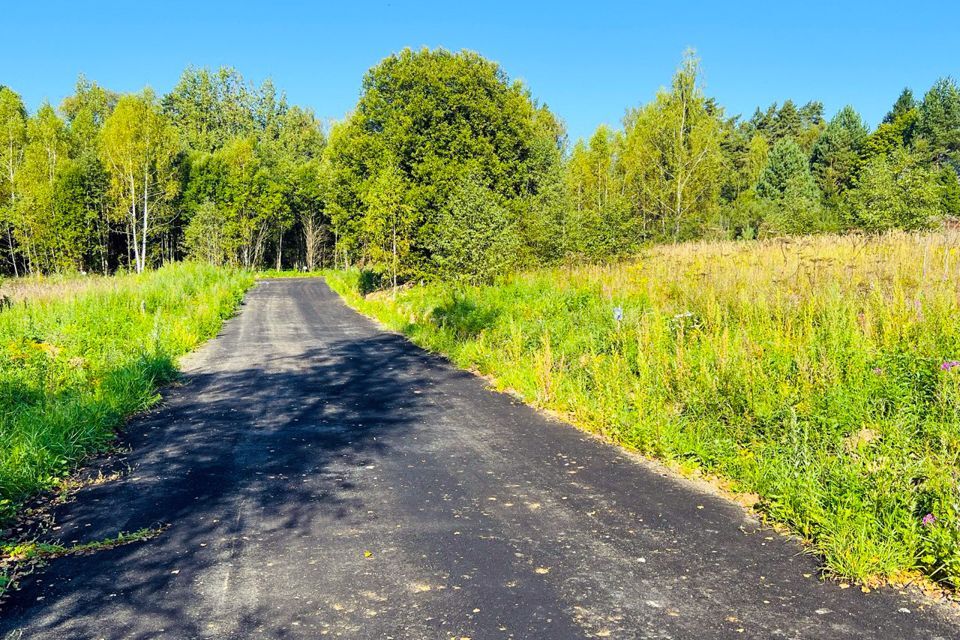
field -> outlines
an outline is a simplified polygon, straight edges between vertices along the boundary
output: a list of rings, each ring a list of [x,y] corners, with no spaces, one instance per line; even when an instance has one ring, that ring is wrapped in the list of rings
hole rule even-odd
[[[176,358],[217,333],[223,320],[232,313],[252,279],[248,274],[193,264],[178,264],[141,275],[5,281],[0,288],[5,303],[0,317],[0,522],[11,517],[25,498],[56,483],[87,454],[106,448],[125,418],[157,400],[157,386],[176,377]]]
[[[871,584],[882,579],[899,580],[919,572],[946,585],[960,585],[960,235],[950,234],[820,237],[736,243],[697,243],[651,248],[633,261],[614,265],[559,268],[518,274],[494,286],[423,285],[359,296],[359,272],[331,272],[327,281],[354,306],[458,364],[492,376],[500,387],[513,389],[534,405],[560,412],[577,425],[687,471],[717,476],[772,521],[783,523],[820,553],[829,572]]]

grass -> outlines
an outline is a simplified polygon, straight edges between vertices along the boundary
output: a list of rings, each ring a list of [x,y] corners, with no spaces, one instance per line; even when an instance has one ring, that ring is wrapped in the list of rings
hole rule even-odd
[[[0,522],[13,518],[23,501],[39,491],[52,487],[88,454],[107,448],[126,416],[150,406],[157,398],[157,387],[176,377],[176,359],[219,331],[223,319],[231,315],[253,279],[249,274],[194,264],[176,264],[141,275],[63,279],[15,283],[16,299],[0,312]]]
[[[811,542],[830,572],[868,583],[922,573],[944,585],[960,586],[960,362],[960,286],[960,235],[953,234],[823,237],[743,243],[700,243],[652,248],[634,261],[615,265],[560,268],[518,274],[494,286],[476,287],[434,283],[361,297],[358,272],[330,272],[327,281],[355,307],[460,365],[493,376],[500,387],[516,390],[531,404],[561,412],[577,425],[683,469],[702,471],[724,479],[731,490],[756,499],[755,508]]]

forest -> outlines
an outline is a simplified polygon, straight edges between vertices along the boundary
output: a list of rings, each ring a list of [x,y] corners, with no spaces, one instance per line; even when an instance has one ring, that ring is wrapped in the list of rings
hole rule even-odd
[[[186,258],[248,269],[301,269],[359,266],[385,284],[442,278],[482,283],[519,268],[571,261],[607,261],[651,244],[703,239],[744,239],[825,232],[919,230],[954,224],[960,211],[960,86],[946,76],[918,95],[905,88],[875,130],[849,105],[828,120],[819,101],[775,103],[746,117],[729,114],[705,92],[697,55],[687,51],[672,79],[649,103],[627,109],[619,128],[600,126],[589,140],[568,141],[561,118],[497,64],[473,52],[408,48],[385,59],[366,73],[355,109],[342,120],[328,125],[307,108],[292,106],[270,80],[256,86],[234,69],[187,68],[171,92],[119,94],[83,77],[58,107],[45,103],[30,114],[14,88],[0,85],[0,269],[5,275],[139,271]]]

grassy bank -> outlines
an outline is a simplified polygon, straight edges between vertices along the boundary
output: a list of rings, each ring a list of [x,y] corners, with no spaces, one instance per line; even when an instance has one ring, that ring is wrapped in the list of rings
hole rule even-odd
[[[563,268],[517,275],[496,286],[424,285],[360,297],[357,273],[330,273],[327,280],[356,307],[461,365],[493,375],[502,387],[515,389],[531,403],[567,414],[575,423],[642,452],[728,479],[733,490],[756,497],[757,508],[812,542],[833,572],[858,579],[895,578],[916,569],[944,583],[960,584],[960,362],[960,238],[956,235],[900,235],[877,238],[825,237],[749,243],[703,243],[655,248],[632,262],[606,267]]]
[[[19,502],[36,492],[52,485],[84,456],[107,446],[124,418],[157,400],[156,387],[176,376],[176,358],[217,333],[224,318],[232,313],[253,278],[246,274],[194,264],[176,264],[142,275],[128,275],[111,278],[80,278],[16,283],[17,299],[0,312],[0,522],[15,514]]]

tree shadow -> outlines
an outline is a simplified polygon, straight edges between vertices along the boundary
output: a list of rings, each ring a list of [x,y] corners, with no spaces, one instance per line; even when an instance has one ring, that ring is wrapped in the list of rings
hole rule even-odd
[[[277,355],[244,369],[188,375],[179,386],[168,389],[161,407],[132,421],[121,440],[127,452],[102,458],[84,472],[87,478],[120,474],[118,479],[84,485],[70,503],[56,507],[51,516],[55,524],[42,539],[72,544],[101,540],[145,528],[170,527],[155,538],[90,554],[57,558],[44,571],[28,578],[0,609],[0,637],[22,628],[27,635],[59,637],[201,637],[216,633],[198,626],[200,617],[183,615],[197,609],[195,580],[231,562],[245,545],[300,536],[331,520],[362,528],[366,511],[361,495],[366,469],[388,454],[422,416],[411,389],[437,379],[433,356],[411,349],[399,335],[379,334],[372,337],[342,340],[290,355]],[[249,626],[272,613],[244,606],[239,616]],[[259,537],[247,540],[252,530]]]

